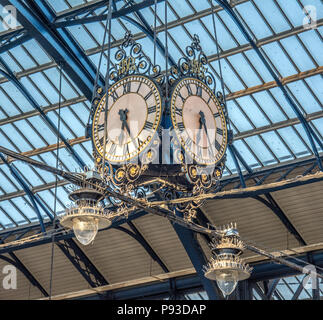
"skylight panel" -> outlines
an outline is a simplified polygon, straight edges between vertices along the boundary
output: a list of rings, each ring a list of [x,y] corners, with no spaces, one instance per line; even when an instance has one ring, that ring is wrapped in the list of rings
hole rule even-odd
[[[245,96],[243,97],[237,98],[236,100],[251,120],[252,122],[257,128],[269,125],[270,124],[264,115],[253,100],[249,96]]]
[[[287,101],[280,88],[276,87],[269,90],[273,95],[281,107],[288,116],[291,119],[296,118],[296,115],[289,103]]]
[[[275,43],[270,43],[265,45],[262,47],[274,66],[276,67],[282,77],[286,77],[297,73],[297,71],[294,67],[291,62],[280,47],[279,46],[277,42],[273,42]]]
[[[237,173],[237,170],[233,160],[230,152],[227,152],[226,155],[227,156],[225,166],[226,164],[226,167],[233,173],[231,174]],[[242,169],[244,169],[243,166]]]
[[[297,66],[300,71],[306,71],[312,69],[316,67],[315,65],[306,52],[299,41],[295,36],[293,36],[281,40],[281,42],[284,47],[291,58]]]
[[[238,6],[236,6],[237,11],[239,12],[245,22],[251,30],[257,39],[259,39],[267,37],[272,35],[272,33],[261,16],[259,14],[256,9],[252,3],[248,1]]]
[[[89,168],[91,168],[94,166],[93,159],[85,150],[87,150],[91,152],[90,150],[92,150],[92,142],[90,141],[88,141],[81,144],[77,144],[73,146],[73,148],[82,159]],[[84,149],[81,147],[82,145],[84,148]]]
[[[300,5],[295,1],[277,0],[278,3],[286,15],[292,23],[294,27],[302,25],[305,20],[306,17]]]
[[[72,7],[73,7],[81,5],[85,3],[89,2],[91,1],[77,0],[64,0]]]
[[[174,1],[170,3],[173,8],[176,12],[181,18],[187,16],[188,16],[194,13],[190,6],[188,5],[187,1],[183,0],[181,1]],[[151,6],[151,8],[154,8],[154,6]]]
[[[42,65],[48,63],[52,61],[50,57],[46,54],[42,47],[40,46],[36,40],[32,39],[24,43],[24,46],[35,60],[36,60],[39,65]]]
[[[62,77],[62,81],[61,92],[62,96],[66,99],[72,99],[77,97],[78,95],[76,91],[74,90],[66,79],[64,74]],[[56,68],[51,68],[44,71],[44,72],[56,88],[57,90],[57,101],[58,103],[59,95],[59,91],[60,73],[59,69],[55,67]]]
[[[90,32],[92,37],[100,44],[101,47],[104,35],[104,33],[105,21],[101,21],[104,23],[98,22],[89,23],[85,24],[87,29],[88,29],[88,32]],[[111,33],[112,33],[114,37],[116,37],[115,32],[117,32],[120,27],[120,26],[116,19],[115,19],[111,21]],[[107,35],[106,37],[106,43],[107,41]]]
[[[305,81],[309,86],[316,96],[320,101],[321,105],[323,102],[323,80],[322,75],[314,75],[316,76],[309,77],[305,79]],[[321,107],[322,109],[322,106]]]
[[[64,118],[61,113],[60,129],[60,133],[64,136],[65,139],[71,139],[75,138],[75,135],[73,134],[71,129],[66,126],[66,123],[70,124],[72,122],[77,120],[73,114],[69,113],[69,117],[68,118]],[[48,113],[47,114],[47,115],[56,126],[57,128],[58,126],[58,115],[57,111],[52,111]],[[67,112],[66,109],[68,108],[65,108],[60,111]],[[61,120],[63,119],[64,121]]]
[[[88,32],[86,31],[82,25],[76,25],[74,26],[70,26],[67,28],[69,32],[73,35],[74,38],[80,45],[84,50],[89,50],[87,49],[93,48],[97,46],[96,42],[92,39]]]
[[[300,157],[312,154],[308,151],[308,150],[304,144],[295,132],[292,127],[288,127],[284,128],[278,129],[278,131],[281,136],[289,147],[297,157]]]
[[[298,124],[294,126],[295,128],[302,137],[305,142],[309,147],[312,153],[312,148],[310,142],[306,133],[304,129],[302,124],[298,123],[300,124]],[[315,144],[319,151],[321,150],[321,149],[315,140],[314,139]]]
[[[7,138],[2,132],[3,126],[1,126],[0,129],[0,136],[1,146],[2,146],[8,149],[12,150],[17,151],[15,147],[13,146],[11,142],[9,142]]]
[[[48,103],[44,97],[40,92],[40,90],[36,87],[36,83],[32,82],[28,77],[22,77],[20,80],[20,81],[31,94],[35,101],[41,106],[47,105]]]
[[[270,131],[272,132],[268,132],[261,134],[262,137],[274,153],[275,155],[281,162],[293,159],[293,157],[274,131]]]
[[[21,197],[17,198],[14,198],[11,200],[23,213],[31,222],[36,221],[38,221],[38,217],[35,211],[33,206],[31,206],[27,203],[27,199],[25,199]],[[11,214],[11,211],[10,212]]]
[[[5,210],[2,207],[2,203],[4,202],[1,202],[0,209],[0,223],[6,228],[11,228],[16,226],[2,211],[1,209]]]
[[[293,94],[307,114],[322,110],[321,106],[319,104],[308,89],[304,84],[302,81],[297,81],[290,83],[286,86],[291,90]]]
[[[245,141],[252,149],[255,154],[262,163],[264,165],[269,165],[277,163],[276,159],[275,159],[271,153],[265,145],[261,140],[258,135],[256,135],[245,138]]]
[[[24,133],[27,133],[27,138],[30,143],[36,148],[41,148],[46,146],[42,139],[41,140],[40,135],[38,131],[37,132],[37,127],[34,127],[34,129],[30,126],[26,120],[20,120],[13,123]],[[33,125],[32,121],[31,124]]]
[[[66,0],[46,0],[54,10],[56,12],[60,12],[64,10],[69,9],[69,7],[65,1]]]
[[[257,168],[261,166],[254,156],[253,155],[246,146],[242,139],[238,140],[236,140],[234,141],[234,145],[239,153],[246,162],[249,167],[253,168]]]
[[[88,110],[84,104],[85,103],[76,103],[78,104],[74,104],[68,108],[72,109],[75,112],[81,120],[82,122],[82,127],[87,124],[90,111]]]
[[[35,67],[36,65],[23,48],[19,45],[9,50],[9,51],[16,60],[22,67],[24,70],[29,69]]]
[[[64,108],[61,111],[61,118],[65,120],[69,127],[76,136],[83,136],[85,131],[84,126],[77,118],[72,112],[69,108]]]
[[[7,101],[5,106],[3,106],[7,113],[10,115],[11,109],[12,107],[14,111],[16,109],[15,104],[16,104],[22,111],[22,112],[26,112],[30,111],[34,109],[28,101],[12,82],[5,82],[7,83],[2,83],[1,86],[4,91],[10,98],[15,103],[14,105],[13,102],[8,102],[9,99],[5,98],[5,100],[3,100],[1,98],[0,105],[3,101]],[[0,97],[2,97],[3,98],[1,89],[0,91]]]
[[[196,11],[201,11],[207,9],[211,8],[210,7],[210,4],[208,0],[190,0],[191,5],[195,8]]]
[[[273,0],[254,0],[257,6],[261,11],[264,16],[270,25],[276,33],[282,32],[287,30],[291,28],[290,27],[285,18]]]
[[[219,20],[217,15],[214,15],[215,20],[217,37],[219,45],[222,50],[228,50],[233,48],[236,47],[236,43],[224,26],[222,22]],[[213,24],[212,15],[209,15],[202,18],[201,19],[208,29],[209,30],[213,37],[215,37]],[[216,50],[216,45],[214,41],[214,54]]]
[[[253,96],[259,104],[271,121],[274,123],[283,121],[287,119],[276,103],[273,99],[268,93],[267,91],[263,91],[253,94]]]
[[[12,125],[13,124],[6,124],[1,126],[1,130],[3,130],[8,136],[12,142],[12,143],[16,145],[18,149],[22,152],[28,151],[30,148],[27,144],[23,137],[21,135]],[[33,134],[33,132],[31,129],[29,132],[25,132],[26,135],[31,134]]]
[[[53,104],[58,102],[58,93],[54,88],[48,81],[44,76],[42,73],[38,73],[30,75],[30,77],[37,86],[39,89],[50,103]]]
[[[313,58],[314,58],[318,65],[323,65],[322,44],[321,40],[316,31],[314,30],[308,30],[308,31],[300,33],[299,36],[309,52],[310,52]]]
[[[322,19],[323,17],[323,4],[321,0],[301,0],[300,2],[302,3],[304,7],[307,6],[311,6],[315,7],[316,11],[316,16],[317,20]]]
[[[233,35],[240,45],[248,44],[249,43],[244,36],[231,17],[228,13],[223,10],[218,13],[222,20]],[[238,8],[242,5],[238,5],[234,7],[237,8]]]
[[[4,190],[5,193],[10,193],[15,192],[19,189],[14,183],[12,179],[11,180],[11,181],[7,179],[6,175],[11,178],[12,177],[10,172],[6,165],[2,164],[4,165],[0,165],[0,174],[1,182],[4,182],[2,183],[1,184],[1,189]],[[0,214],[1,216],[1,212]]]
[[[227,105],[229,117],[230,120],[240,132],[248,131],[253,129],[252,125],[250,123],[238,107],[234,101],[230,100],[228,102],[227,100]]]
[[[273,81],[273,77],[260,59],[257,53],[253,50],[246,50],[245,53],[250,62],[259,74],[264,81],[265,82],[269,82]]]
[[[233,66],[236,71],[240,76],[247,86],[250,87],[262,84],[262,82],[254,71],[251,67],[250,65],[241,53],[237,54],[229,57],[228,59]]]
[[[12,204],[12,201],[10,204],[10,201],[6,200],[1,202],[1,207],[16,223],[20,225],[23,224],[28,223],[24,217],[22,215]],[[3,216],[1,213],[1,217]]]
[[[14,72],[21,72],[23,70],[12,58],[7,52],[4,52],[0,54],[1,58],[5,61],[9,68]],[[1,79],[3,76],[1,73],[0,75]]]
[[[5,83],[0,86],[4,89],[2,90],[0,90],[0,104],[1,108],[5,111],[8,116],[14,116],[20,113],[15,106],[15,105],[7,96],[4,92],[6,92],[5,88],[10,86],[10,84],[9,83]],[[7,117],[6,115],[5,117]]]
[[[313,124],[320,133],[322,137],[323,135],[323,117],[321,117],[321,118],[313,120],[312,121]]]
[[[54,207],[55,199],[52,193],[48,190],[43,190],[45,191],[38,192],[38,193],[46,203],[49,208],[53,211],[54,211]],[[58,200],[57,202],[56,200],[56,211],[60,211],[65,209]],[[52,192],[54,192],[54,188],[53,187]]]
[[[41,132],[43,137],[48,144],[52,144],[56,143],[57,138],[56,136],[49,127],[40,116],[36,116],[29,118],[29,119],[34,126],[40,132]]]
[[[247,88],[245,88],[245,87],[237,76],[236,74],[226,60],[222,59],[221,58],[220,64],[221,62],[222,73],[224,82],[231,92],[239,91]],[[212,67],[216,70],[217,74],[221,74],[219,72],[219,68],[218,61],[214,61],[212,62],[211,63]],[[220,89],[220,82],[218,81],[217,83]]]

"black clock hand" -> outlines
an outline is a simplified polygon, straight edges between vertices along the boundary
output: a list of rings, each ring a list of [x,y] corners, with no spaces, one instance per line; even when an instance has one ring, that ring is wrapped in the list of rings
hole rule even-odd
[[[205,130],[209,145],[211,148],[212,157],[214,157],[214,154],[212,149],[212,145],[208,134],[207,129],[204,113],[201,110],[200,113],[199,112],[201,118],[200,119],[201,123],[203,124],[204,130]]]
[[[197,136],[196,137],[196,144],[198,144],[200,140],[201,136],[202,126],[202,122],[201,113],[200,116],[199,123],[200,123]]]

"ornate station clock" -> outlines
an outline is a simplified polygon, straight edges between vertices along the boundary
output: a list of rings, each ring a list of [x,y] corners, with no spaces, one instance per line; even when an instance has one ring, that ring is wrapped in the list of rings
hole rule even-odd
[[[179,59],[178,63],[164,74],[158,65],[153,65],[148,57],[143,52],[140,44],[135,42],[128,32],[120,48],[116,53],[113,66],[109,72],[109,87],[107,93],[99,86],[92,104],[90,130],[96,167],[113,189],[136,198],[154,197],[162,201],[184,198],[194,198],[195,200],[179,202],[169,208],[183,212],[188,219],[192,219],[196,213],[195,209],[203,203],[199,196],[217,187],[224,169],[226,147],[228,143],[227,118],[225,105],[221,94],[215,92],[215,78],[207,69],[207,59],[200,46],[198,37],[194,36],[192,44],[186,48],[186,55]],[[111,204],[122,207],[124,202],[110,199]],[[124,208],[125,213],[130,208]]]
[[[128,162],[132,160],[139,161],[135,158],[149,147],[154,139],[158,127],[161,119],[162,109],[161,95],[156,85],[152,80],[145,76],[139,75],[130,75],[118,81],[110,87],[108,94],[108,100],[106,105],[106,93],[102,98],[98,105],[93,118],[92,135],[95,148],[99,155],[107,161],[114,164]],[[107,127],[106,138],[104,133],[105,129],[105,117],[107,104],[107,116],[106,121]]]
[[[176,135],[185,152],[185,156],[189,158],[199,165],[213,165],[219,162],[225,153],[227,142],[227,138],[226,119],[220,103],[210,88],[203,82],[196,78],[182,78],[176,85],[171,96],[171,118]]]

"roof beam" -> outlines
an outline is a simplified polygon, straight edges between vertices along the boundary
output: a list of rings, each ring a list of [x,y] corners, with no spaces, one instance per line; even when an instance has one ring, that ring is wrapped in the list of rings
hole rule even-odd
[[[3,5],[13,5],[17,10],[17,19],[33,36],[40,44],[49,55],[53,57],[57,64],[61,64],[63,69],[80,89],[90,102],[92,98],[92,92],[96,71],[94,66],[84,53],[68,35],[63,29],[61,34],[51,28],[51,22],[48,18],[48,14],[43,12],[44,8],[40,9],[40,2],[28,1],[29,6],[22,2],[17,0],[3,0]]]

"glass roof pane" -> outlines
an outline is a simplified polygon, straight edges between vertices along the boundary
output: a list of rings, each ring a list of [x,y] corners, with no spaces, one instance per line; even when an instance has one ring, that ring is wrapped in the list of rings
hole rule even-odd
[[[281,42],[284,47],[289,55],[297,66],[300,71],[306,71],[312,69],[316,67],[304,49],[301,45],[298,39],[294,36],[293,37],[289,37],[281,40]]]
[[[252,136],[245,138],[246,143],[251,147],[253,151],[262,163],[264,165],[269,165],[277,163],[277,162],[271,153],[264,144],[259,137],[260,136],[254,135],[256,136]]]
[[[227,105],[229,117],[230,120],[234,125],[240,132],[247,131],[253,129],[252,125],[250,123],[238,107],[234,101],[230,100],[231,101],[227,101]]]
[[[322,45],[321,40],[320,38],[315,30],[308,30],[308,31],[300,33],[299,36],[304,44],[316,61],[318,65],[323,65]]]
[[[277,130],[292,151],[296,156],[300,157],[310,155],[310,153],[304,144],[294,131],[292,127],[288,127]]]
[[[249,167],[253,168],[256,168],[261,166],[259,163],[246,146],[244,142],[241,140],[236,140],[235,142],[234,140],[234,145],[238,151],[239,153],[249,166]]]
[[[263,47],[262,47],[269,58],[282,77],[286,77],[297,73],[297,71],[294,67],[289,59],[283,51],[276,42],[275,42],[264,45]]]
[[[261,16],[260,16],[255,7],[252,3],[248,1],[238,6],[236,6],[237,11],[239,12],[245,22],[251,30],[258,40],[259,39],[264,38],[272,35],[272,33]]]
[[[322,110],[321,106],[316,100],[302,81],[297,81],[290,83],[286,86],[291,90],[293,94],[307,114],[308,114]]]
[[[293,157],[274,131],[270,131],[272,132],[268,132],[261,134],[262,137],[269,146],[274,153],[277,158],[281,161],[285,161],[293,159]]]
[[[261,11],[264,16],[270,25],[276,33],[282,32],[287,30],[290,29],[290,28],[284,17],[281,12],[278,8],[273,0],[265,0],[267,1],[259,0],[254,0],[257,6]]]

